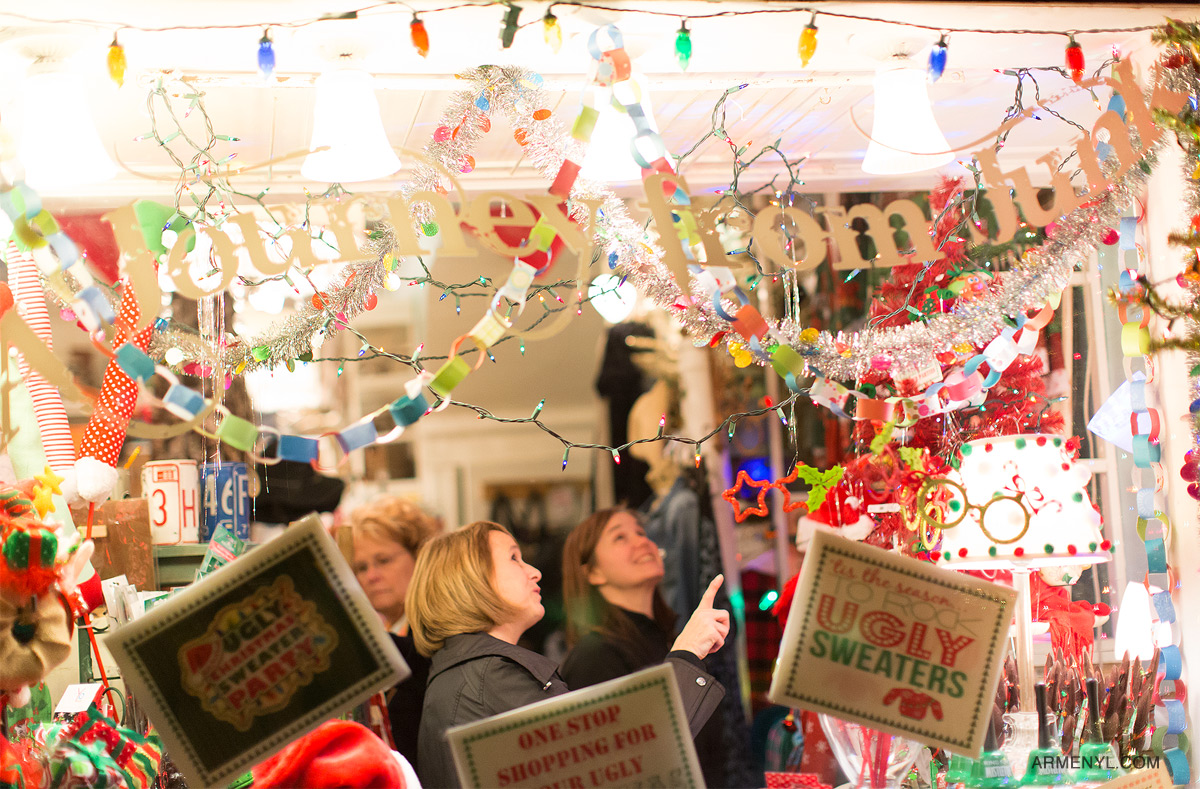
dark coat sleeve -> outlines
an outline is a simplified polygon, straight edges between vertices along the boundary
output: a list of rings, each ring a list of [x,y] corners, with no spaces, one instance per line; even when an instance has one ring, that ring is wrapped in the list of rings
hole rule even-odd
[[[586,634],[570,652],[560,669],[560,673],[570,690],[576,690],[627,675],[642,667],[631,662],[627,654],[614,643],[593,632]]]
[[[589,633],[573,648],[559,672],[570,689],[575,690],[627,675],[647,666],[643,663],[632,663],[628,654],[612,642],[595,633]],[[724,687],[705,670],[699,658],[687,651],[674,651],[669,654],[666,662],[673,667],[691,733],[694,738],[716,709],[725,693]]]
[[[397,636],[393,634],[392,639],[411,671],[411,675],[387,692],[387,707],[393,738],[397,751],[404,755],[414,767],[418,768],[418,735],[430,665],[430,659],[421,655],[416,651],[411,635]]]
[[[725,688],[703,669],[701,661],[693,654],[683,651],[673,651],[668,657],[667,662],[674,670],[679,688],[682,705],[689,722],[689,729],[694,739],[715,710],[725,694]]]

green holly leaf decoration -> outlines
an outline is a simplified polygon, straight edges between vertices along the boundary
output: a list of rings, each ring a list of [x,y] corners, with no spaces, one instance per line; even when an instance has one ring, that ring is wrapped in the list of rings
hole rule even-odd
[[[918,470],[924,467],[924,460],[922,450],[918,448],[910,447],[898,447],[898,453],[902,461],[911,469]]]
[[[844,473],[844,467],[836,466],[825,472],[800,462],[797,466],[797,476],[811,486],[806,503],[809,512],[814,511],[822,505],[828,493],[841,479]]]
[[[885,423],[877,434],[872,440],[870,444],[870,450],[872,454],[879,455],[884,449],[890,441],[897,421],[894,419]]]

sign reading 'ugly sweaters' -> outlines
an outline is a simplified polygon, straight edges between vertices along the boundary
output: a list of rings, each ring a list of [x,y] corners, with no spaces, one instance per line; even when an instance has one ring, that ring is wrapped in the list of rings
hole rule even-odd
[[[806,558],[788,619],[780,657],[769,694],[772,702],[809,708],[870,727],[967,754],[978,754],[984,741],[1016,591],[819,531]]]

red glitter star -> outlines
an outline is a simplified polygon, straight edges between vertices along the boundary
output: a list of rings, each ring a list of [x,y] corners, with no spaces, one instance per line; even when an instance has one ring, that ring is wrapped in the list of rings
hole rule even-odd
[[[762,517],[767,515],[768,511],[765,499],[768,492],[775,484],[770,482],[754,480],[744,470],[740,470],[737,475],[735,485],[731,488],[724,491],[722,497],[733,506],[736,521],[740,523],[752,514]],[[744,485],[759,489],[756,506],[748,508],[744,510],[740,509],[737,497]]]
[[[775,481],[771,486],[778,489],[782,492],[784,500],[783,509],[785,513],[789,513],[799,508],[807,506],[806,501],[798,501],[793,503],[791,499],[790,492],[786,486],[796,480],[798,475],[799,467],[797,464],[788,476],[782,478]]]

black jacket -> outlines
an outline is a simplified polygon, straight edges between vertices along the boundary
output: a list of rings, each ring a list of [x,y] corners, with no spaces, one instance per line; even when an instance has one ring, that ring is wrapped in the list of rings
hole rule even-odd
[[[448,728],[476,721],[566,693],[570,690],[558,674],[555,662],[543,656],[483,633],[452,636],[432,659],[420,728],[418,747],[419,776],[425,789],[460,786],[449,745],[444,736]],[[685,652],[674,652],[667,658],[678,678],[682,702],[693,736],[702,727],[724,695],[724,688],[700,668],[700,660]]]
[[[416,652],[411,633],[404,636],[391,634],[392,639],[411,671],[411,675],[385,693],[390,724],[396,750],[406,757],[416,770],[418,763],[417,747],[419,728],[430,665],[430,660]]]
[[[630,642],[618,641],[596,631],[583,635],[567,656],[560,670],[562,677],[573,691],[626,675],[662,662],[668,656],[673,636],[662,630],[654,620],[638,612],[624,610],[636,628],[637,638]],[[693,730],[697,756],[708,786],[727,786],[726,774],[727,760],[722,736],[723,720],[719,708],[699,732]]]
[[[659,628],[653,620],[638,612],[624,611],[637,628],[639,638],[629,643],[614,640],[596,631],[585,633],[568,654],[560,670],[562,676],[572,691],[629,674],[664,661],[670,650],[670,636]]]

